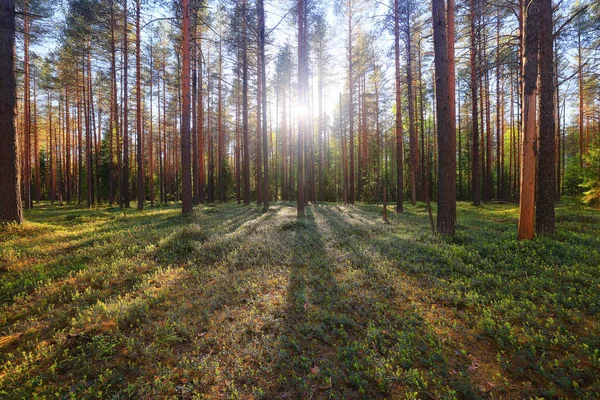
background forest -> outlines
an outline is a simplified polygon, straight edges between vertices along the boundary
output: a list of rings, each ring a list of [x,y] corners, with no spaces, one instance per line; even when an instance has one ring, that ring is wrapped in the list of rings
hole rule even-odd
[[[430,4],[410,1],[398,4],[396,32],[393,3],[342,0],[307,3],[308,105],[298,106],[297,10],[295,2],[266,2],[265,67],[262,63],[257,5],[246,1],[191,2],[191,130],[193,203],[234,200],[261,204],[266,193],[271,200],[291,200],[297,197],[298,118],[307,115],[310,122],[303,138],[305,194],[309,201],[381,202],[385,191],[388,201],[397,201],[399,183],[403,186],[402,196],[413,204],[437,196],[438,182],[432,34]],[[125,206],[138,199],[160,203],[181,200],[181,160],[182,72],[181,5],[148,2],[92,1],[53,2],[30,0],[20,3],[18,45],[19,131],[23,204],[26,209],[43,200]],[[456,199],[515,201],[519,199],[523,37],[520,28],[523,15],[519,3],[474,1],[456,3]],[[598,200],[599,64],[599,7],[593,2],[559,1],[554,10],[555,196],[583,194],[590,203]],[[399,99],[395,100],[394,35],[398,36]]]

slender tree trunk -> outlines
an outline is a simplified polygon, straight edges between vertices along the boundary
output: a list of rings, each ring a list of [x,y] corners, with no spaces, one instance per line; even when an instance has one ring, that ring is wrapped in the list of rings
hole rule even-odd
[[[29,1],[25,0],[23,5],[24,21],[23,31],[24,37],[24,117],[24,128],[23,133],[24,137],[23,144],[23,205],[26,210],[33,208],[33,201],[31,193],[31,113],[30,90],[30,72],[29,49],[30,35],[29,31],[30,27],[29,18]]]
[[[183,100],[182,109],[181,136],[181,151],[182,173],[182,214],[191,214],[192,210],[192,193],[191,170],[190,137],[190,11],[189,0],[183,0],[183,58],[182,66],[183,70],[182,95]]]
[[[191,116],[192,120],[191,137],[191,147],[192,159],[191,164],[192,172],[193,200],[194,205],[199,205],[199,183],[198,166],[199,162],[198,157],[198,108],[197,104],[198,100],[198,79],[197,75],[198,57],[199,55],[197,49],[197,16],[195,11],[192,30],[193,34],[193,38],[191,41],[191,63],[192,67],[191,88]]]
[[[473,205],[480,206],[480,188],[479,165],[479,137],[478,120],[479,116],[478,109],[478,94],[476,56],[476,38],[475,34],[476,30],[476,0],[470,0],[470,64],[472,116],[472,157],[471,161],[472,175],[472,197]]]
[[[257,205],[260,206],[263,204],[262,199],[263,194],[262,179],[262,120],[261,103],[263,87],[262,86],[262,80],[260,76],[262,69],[261,64],[260,51],[257,51],[257,81],[256,86],[257,86],[256,109],[256,152],[255,163],[256,179],[256,191]]]
[[[248,205],[250,202],[250,159],[249,148],[248,125],[248,71],[247,48],[247,19],[246,0],[242,0],[242,82],[243,87],[242,94],[242,114],[243,136],[243,170],[244,198],[244,204]]]
[[[395,123],[396,145],[396,165],[397,169],[396,184],[396,198],[397,202],[396,211],[398,213],[403,213],[403,207],[404,178],[403,173],[403,147],[402,116],[401,91],[400,68],[400,47],[399,42],[400,38],[399,19],[399,0],[394,0],[394,25],[395,47],[395,84],[396,108]]]
[[[109,141],[109,160],[108,164],[109,170],[108,182],[109,186],[109,206],[112,206],[114,202],[114,143],[115,139],[114,135],[117,131],[117,142],[119,129],[118,126],[118,117],[117,112],[118,108],[117,101],[117,90],[116,67],[116,57],[115,34],[115,24],[114,5],[113,0],[110,3],[111,11],[111,79],[111,103],[110,107],[111,111]]]
[[[39,140],[37,120],[37,86],[35,80],[36,78],[35,73],[32,73],[33,85],[33,131],[34,137],[33,152],[34,166],[35,170],[34,177],[34,192],[35,202],[39,204],[41,197],[41,184],[40,167]]]
[[[409,126],[410,164],[411,194],[411,204],[415,206],[417,199],[417,187],[418,189],[417,173],[419,166],[416,131],[415,129],[414,112],[413,80],[412,75],[412,57],[411,34],[411,24],[410,1],[406,1],[406,29],[405,33],[407,66],[406,64],[408,112]]]
[[[340,92],[339,99],[340,121],[340,131],[342,151],[343,175],[343,200],[345,205],[348,204],[348,161],[347,152],[348,154],[346,139],[346,135],[344,131],[343,119],[342,110],[342,95]]]
[[[143,210],[145,197],[145,180],[144,178],[143,145],[142,114],[141,85],[141,30],[140,26],[141,10],[141,0],[136,0],[136,107],[137,150],[136,154],[137,158],[137,194],[138,210]]]
[[[91,120],[91,114],[90,97],[91,87],[89,84],[89,77],[90,71],[88,68],[87,72],[88,76],[86,78],[86,68],[87,66],[84,62],[84,67],[82,70],[83,104],[85,125],[85,139],[86,177],[86,192],[87,208],[91,208],[94,202],[93,187],[93,174],[92,143]],[[90,51],[91,51],[89,42],[87,46],[88,63],[91,63]]]
[[[265,40],[265,16],[263,0],[257,0],[259,24],[259,47],[261,63],[260,64],[261,69],[260,76],[262,92],[262,96],[261,100],[262,104],[262,141],[264,162],[263,181],[263,187],[264,193],[262,197],[265,211],[269,209],[270,194],[269,171],[269,162],[268,151],[269,147],[267,129],[267,96],[266,73]]]
[[[555,191],[555,196],[556,200],[561,200],[561,174],[563,158],[561,151],[561,114],[560,99],[561,101],[558,79],[558,54],[557,56],[558,45],[556,41],[553,42],[556,50],[554,53],[554,85],[556,92],[555,104],[556,106],[556,133],[555,131],[556,139],[556,161],[555,182],[556,186]]]
[[[200,203],[204,203],[205,199],[205,162],[204,147],[205,149],[204,141],[204,119],[203,96],[203,76],[202,69],[203,71],[202,56],[202,31],[200,30],[197,35],[198,51],[199,55],[198,60],[199,65],[198,66],[198,113],[197,111],[198,121],[197,125],[198,127],[198,179],[199,201]]]
[[[301,110],[306,110],[308,105],[308,95],[307,91],[308,85],[308,72],[307,23],[307,13],[305,0],[298,0],[297,4],[298,6],[298,108]],[[298,217],[303,217],[305,212],[304,163],[304,138],[307,128],[307,114],[303,112],[298,115],[298,166],[297,185],[298,189],[297,202],[297,207]]]
[[[48,197],[52,205],[54,201],[56,190],[55,169],[54,160],[55,156],[54,141],[54,136],[52,128],[52,100],[50,88],[47,93],[47,103],[48,125],[47,133],[48,139],[48,164],[47,171],[49,171],[49,175],[50,181],[48,188]],[[60,121],[59,124],[60,127]]]
[[[240,74],[240,67],[239,52],[238,55],[238,63],[236,71],[236,122],[236,130],[235,153],[235,168],[236,190],[236,200],[237,204],[241,204],[241,140],[240,117],[240,110],[241,106],[240,101],[240,87],[241,83]]]
[[[129,144],[128,121],[128,98],[129,94],[128,89],[128,34],[127,11],[127,0],[124,0],[123,21],[123,38],[124,42],[123,47],[123,127],[123,133],[122,138],[123,142],[122,185],[121,187],[122,207],[129,208],[130,204],[129,179]]]
[[[582,170],[584,166],[583,154],[584,156],[584,113],[583,109],[584,93],[584,85],[583,87],[584,80],[583,73],[582,38],[582,34],[581,29],[578,25],[577,32],[578,68],[578,78],[579,100],[579,165]]]
[[[218,95],[217,118],[218,129],[217,132],[218,136],[217,141],[218,183],[218,201],[223,203],[226,199],[225,192],[224,172],[225,154],[225,133],[223,129],[222,94],[222,51],[221,40],[219,40],[219,56],[218,66],[219,70],[218,77]]]
[[[503,100],[500,95],[500,21],[500,13],[498,8],[497,14],[496,35],[496,199],[502,199],[503,183],[501,177],[501,149],[502,145],[501,138],[502,134],[501,129],[501,104]]]
[[[150,186],[150,199],[151,207],[155,206],[154,205],[155,194],[154,175],[154,145],[153,130],[154,126],[153,115],[153,96],[154,69],[153,44],[151,40],[150,49],[150,113],[148,146],[149,168],[148,182]]]

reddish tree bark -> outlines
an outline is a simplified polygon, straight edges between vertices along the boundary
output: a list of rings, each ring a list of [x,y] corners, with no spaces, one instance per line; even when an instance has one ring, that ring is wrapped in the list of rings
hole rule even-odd
[[[190,13],[189,0],[182,0],[183,12],[183,37],[182,72],[183,76],[182,83],[182,111],[181,134],[181,154],[182,176],[182,214],[191,214],[192,210],[192,193],[191,170],[190,135],[190,38]]]
[[[19,165],[17,152],[16,117],[16,92],[15,61],[15,8],[13,0],[5,0],[0,3],[0,155],[0,173],[3,177],[0,181],[0,223],[7,222],[14,222],[21,223],[23,219],[20,191]]]

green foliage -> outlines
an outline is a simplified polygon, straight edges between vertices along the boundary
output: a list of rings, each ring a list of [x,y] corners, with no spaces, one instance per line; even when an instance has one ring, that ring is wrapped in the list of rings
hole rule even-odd
[[[179,207],[154,207],[142,212],[133,209],[124,214],[117,209],[40,206],[27,212],[27,223],[0,228],[0,294],[0,398],[281,398],[429,398],[452,399],[508,398],[597,398],[600,393],[600,291],[600,214],[569,197],[557,205],[557,237],[541,237],[529,242],[516,242],[516,205],[458,205],[459,230],[454,238],[431,236],[425,204],[406,205],[404,214],[389,213],[387,225],[380,220],[381,207],[372,205],[341,206],[333,204],[308,207],[305,218],[299,220],[293,203],[274,203],[267,214],[259,207],[218,204],[196,208],[192,217],[181,216]]]
[[[600,207],[600,147],[592,150],[586,158],[587,167],[585,170],[585,180],[580,186],[584,188],[583,199],[586,204]]]
[[[578,158],[574,157],[568,157],[565,167],[564,188],[564,193],[569,196],[578,196],[582,194],[581,186],[584,180],[583,175],[583,171],[580,167]]]

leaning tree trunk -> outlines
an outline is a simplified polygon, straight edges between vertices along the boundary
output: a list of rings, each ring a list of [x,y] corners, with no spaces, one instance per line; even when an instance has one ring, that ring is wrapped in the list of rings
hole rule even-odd
[[[13,0],[3,0],[0,4],[0,155],[0,173],[3,177],[0,181],[0,222],[14,222],[21,223],[23,219],[20,191],[20,184],[17,151],[17,140],[15,124],[16,96],[15,59],[15,8]]]

